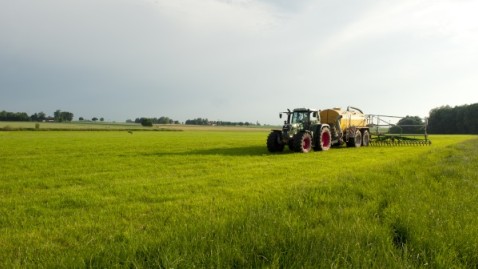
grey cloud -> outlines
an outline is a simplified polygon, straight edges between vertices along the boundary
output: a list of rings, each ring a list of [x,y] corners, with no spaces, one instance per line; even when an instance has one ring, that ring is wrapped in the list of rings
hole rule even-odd
[[[75,114],[87,117],[102,114],[106,119],[122,120],[138,116],[166,116],[183,121],[192,117],[206,117],[213,119],[279,123],[275,112],[294,106],[324,107],[354,105],[362,107],[366,112],[397,114],[426,114],[430,108],[449,102],[453,105],[478,99],[469,93],[478,83],[471,75],[477,71],[473,65],[478,55],[465,53],[463,49],[471,46],[446,36],[421,34],[431,25],[412,22],[405,27],[400,23],[403,13],[395,12],[397,19],[382,18],[376,13],[389,8],[378,1],[361,1],[356,3],[331,1],[225,1],[219,7],[215,1],[205,1],[209,6],[203,9],[196,3],[193,10],[187,4],[193,1],[95,1],[23,0],[0,2],[0,109],[34,112],[71,108]],[[469,98],[447,97],[447,87],[459,85],[464,89],[455,89],[456,94],[467,92]],[[405,113],[401,104],[409,101],[412,95],[414,100]],[[375,23],[393,26],[389,29],[379,29]]]

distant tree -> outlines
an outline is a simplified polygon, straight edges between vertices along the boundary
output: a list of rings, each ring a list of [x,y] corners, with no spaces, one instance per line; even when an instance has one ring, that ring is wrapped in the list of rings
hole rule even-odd
[[[149,119],[152,123],[153,124],[172,124],[176,122],[180,123],[177,121],[175,121],[168,117],[162,116],[158,118],[145,118],[147,117],[136,118],[133,123],[137,123],[142,124],[142,123],[145,119]],[[134,121],[130,120],[125,121],[131,123]]]
[[[197,118],[195,119],[190,119],[186,120],[185,124],[194,125],[209,125],[228,126],[247,126],[256,125],[260,126],[260,124],[257,120],[256,124],[255,124],[251,122],[240,122],[220,121],[210,121],[206,118]]]
[[[152,127],[153,125],[153,121],[151,119],[147,118],[142,118],[141,121],[141,125],[147,127]]]
[[[35,113],[30,116],[31,121],[36,121],[40,122],[46,120],[46,114],[43,112],[38,112],[40,113]]]
[[[83,117],[79,117],[79,121],[83,121],[85,119]]]
[[[208,125],[209,123],[208,119],[206,118],[202,119],[204,118],[195,118],[197,119],[190,120],[186,120],[186,124],[195,125]]]
[[[165,117],[163,116],[156,120],[156,123],[161,124],[170,124],[174,121],[168,117]]]
[[[70,112],[63,112],[62,111],[61,116],[64,121],[68,121],[71,122],[73,120],[74,114]]]
[[[30,118],[27,113],[23,112],[17,112],[19,113],[15,113],[15,118],[16,116],[17,120],[22,121],[30,121]]]
[[[60,118],[61,110],[56,110],[54,113],[54,117],[55,121],[61,121],[61,116]]]
[[[424,132],[424,123],[422,119],[420,117],[416,116],[407,116],[404,118],[400,119],[396,125],[390,128],[390,132],[393,133],[414,134],[419,134]]]
[[[128,119],[127,118],[126,123],[134,123],[134,121],[130,119]]]
[[[98,119],[97,117],[93,117],[92,120],[93,121],[95,122],[99,120]]]
[[[74,114],[70,112],[58,110],[57,109],[54,113],[54,119],[56,122],[60,122],[71,121],[73,120]]]
[[[104,122],[104,118],[102,116],[100,119],[101,122]]]

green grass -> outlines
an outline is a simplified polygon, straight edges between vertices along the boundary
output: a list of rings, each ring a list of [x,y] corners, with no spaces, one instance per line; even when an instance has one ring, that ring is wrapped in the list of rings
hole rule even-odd
[[[269,154],[265,146],[267,131],[245,131],[133,132],[0,132],[0,267],[108,268],[112,267],[167,268],[229,268],[233,267],[338,268],[420,268],[477,268],[478,262],[478,141],[475,136],[432,136],[432,147],[373,147],[354,149],[346,148],[332,149],[326,152]]]
[[[97,122],[85,121],[61,122],[14,122],[0,121],[0,131],[125,131],[181,131],[185,130],[192,131],[251,131],[268,131],[272,128],[281,128],[277,126],[258,126],[254,125],[246,126],[221,126],[173,124],[155,124],[151,127],[145,127],[138,123]]]
[[[178,129],[179,125],[154,125],[154,127],[144,127],[140,124],[134,123],[124,123],[102,122],[79,121],[71,122],[8,122],[0,121],[0,131],[18,131],[25,130],[29,131],[33,130],[38,131],[49,131],[53,130],[70,131],[78,130],[105,131],[133,130],[137,131],[150,130],[155,130],[155,131],[164,129],[166,127],[169,129]]]

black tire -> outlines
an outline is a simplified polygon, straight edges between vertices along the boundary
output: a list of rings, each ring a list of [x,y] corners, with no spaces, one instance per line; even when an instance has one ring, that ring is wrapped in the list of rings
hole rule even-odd
[[[362,135],[360,131],[361,130],[356,130],[354,137],[355,138],[349,138],[349,141],[347,143],[347,147],[360,147],[362,144]]]
[[[312,138],[310,134],[305,132],[300,132],[294,136],[294,150],[297,152],[307,153],[311,150],[312,146]]]
[[[320,151],[325,151],[330,149],[331,145],[331,133],[329,128],[327,127],[323,127],[325,128],[322,128],[317,138],[316,144],[314,148],[315,150]]]
[[[370,134],[368,130],[364,130],[363,134],[362,135],[362,146],[369,146],[370,142]]]
[[[293,139],[289,139],[288,144],[288,146],[291,151],[295,151],[294,146],[294,140]]]
[[[354,142],[354,146],[358,148],[359,147],[362,145],[362,132],[361,134],[360,130],[357,130],[355,134]]]
[[[267,147],[270,153],[271,152],[282,152],[284,148],[284,146],[281,142],[281,134],[278,132],[272,132],[268,135],[267,142]]]

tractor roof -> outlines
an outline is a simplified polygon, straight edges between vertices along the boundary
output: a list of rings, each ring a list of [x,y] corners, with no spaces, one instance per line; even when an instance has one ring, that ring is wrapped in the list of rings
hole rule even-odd
[[[296,108],[292,111],[297,112],[314,112],[319,111],[315,109],[303,108]]]

